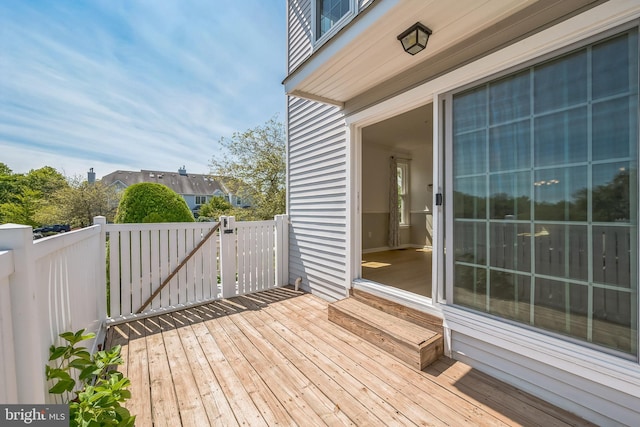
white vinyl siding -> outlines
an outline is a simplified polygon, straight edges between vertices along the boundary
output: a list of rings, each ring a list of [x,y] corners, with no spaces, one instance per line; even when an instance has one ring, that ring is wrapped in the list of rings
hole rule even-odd
[[[311,6],[312,0],[288,0],[288,24],[288,71],[291,72],[296,68],[307,58],[311,55],[313,47],[311,31]]]
[[[288,0],[288,21],[287,25],[288,45],[288,57],[287,64],[289,73],[292,72],[314,52],[314,38],[312,20],[316,13],[312,13],[312,9],[316,4],[315,0]],[[351,18],[372,4],[374,0],[358,0],[357,4],[358,10]],[[341,26],[346,25],[346,21],[339,25]],[[334,37],[331,34],[329,38]]]
[[[346,275],[347,249],[348,244],[346,235],[347,207],[346,154],[347,148],[345,123],[341,112],[337,108],[306,100],[290,97],[288,101],[288,212],[290,216],[290,258],[289,267],[291,284],[300,276],[305,288],[327,299],[333,300],[342,298],[346,295],[347,281]]]

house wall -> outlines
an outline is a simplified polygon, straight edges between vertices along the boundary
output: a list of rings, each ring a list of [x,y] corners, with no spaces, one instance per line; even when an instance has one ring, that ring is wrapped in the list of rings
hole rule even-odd
[[[637,360],[629,360],[543,333],[482,315],[454,306],[443,304],[442,309],[447,328],[449,355],[600,425],[636,425],[640,417],[640,366]],[[307,285],[332,299],[342,294],[344,283],[348,278],[347,267],[333,261],[330,266],[323,265],[330,253],[346,258],[349,245],[348,232],[334,225],[330,231],[308,240],[319,221],[345,220],[349,208],[341,197],[332,203],[320,203],[325,174],[320,183],[311,183],[301,172],[307,165],[299,162],[295,151],[319,150],[317,173],[324,168],[334,179],[333,184],[343,189],[346,182],[352,184],[347,170],[349,163],[342,154],[348,145],[347,129],[339,125],[344,119],[339,110],[306,101],[289,98],[290,131],[297,129],[300,133],[290,135],[290,169],[292,238],[291,277],[309,272]],[[640,3],[630,0],[613,0],[466,64],[453,68],[418,85],[394,90],[394,96],[389,98],[388,91],[373,90],[361,96],[356,108],[346,108],[354,113],[347,120],[356,129],[360,120],[365,120],[367,106],[375,105],[375,111],[399,109],[404,105],[425,103],[446,92],[495,74],[614,28],[640,19]],[[427,190],[423,193],[412,194],[414,214],[419,214],[422,196],[425,207],[432,208],[427,201],[434,196]],[[309,195],[303,200],[295,197],[306,193],[299,191],[305,184]],[[364,227],[376,225],[363,217],[363,236],[367,235]],[[313,125],[322,121],[332,123],[325,129]],[[317,207],[312,212],[302,209],[303,204]],[[442,114],[435,101],[434,118]],[[329,161],[329,151],[340,155]],[[420,180],[412,172],[412,181]],[[321,255],[318,262],[312,259],[317,255]]]
[[[190,210],[192,210],[194,209],[196,205],[195,200],[195,195],[184,195],[184,194],[180,196],[182,196],[187,204]]]
[[[493,376],[577,414],[599,425],[637,425],[640,418],[640,366],[637,360],[630,360],[536,330],[513,324],[455,306],[442,304],[441,308],[447,326],[449,355]],[[348,123],[356,128],[359,122],[370,123],[377,113],[386,117],[389,111],[401,109],[403,105],[417,105],[434,99],[434,120],[445,113],[440,109],[439,95],[500,73],[525,63],[537,62],[541,56],[568,49],[574,44],[600,35],[605,32],[617,33],[621,27],[636,25],[640,16],[640,4],[630,1],[612,0],[584,13],[453,70],[396,96],[379,102],[368,112],[364,110],[347,116]],[[451,295],[452,281],[448,280],[447,294]],[[447,271],[442,277],[453,277],[452,271]],[[434,182],[435,186],[442,186],[443,182]],[[439,216],[445,212],[439,207]],[[447,235],[451,236],[451,230],[447,229]]]
[[[347,205],[347,132],[342,112],[337,108],[294,97],[288,97],[287,114],[288,138],[288,198],[287,205],[290,218],[290,258],[289,267],[291,284],[298,278],[302,278],[302,287],[329,300],[340,299],[347,296],[348,282],[347,264],[348,260]]]
[[[350,285],[350,275],[348,267],[349,232],[346,227],[349,211],[347,204],[347,167],[348,159],[347,152],[348,140],[343,111],[338,108],[305,99],[289,96],[287,100],[288,162],[288,182],[287,207],[290,218],[290,282],[294,283],[297,278],[301,278],[303,288],[330,300],[346,298]],[[288,0],[287,7],[288,20],[287,69],[291,73],[312,54],[314,46],[312,32],[312,0]],[[358,0],[358,10],[362,10],[370,5],[374,0]]]
[[[291,72],[297,67],[307,58],[311,55],[313,46],[312,42],[311,27],[311,0],[288,0],[288,17],[287,22],[288,26],[287,33],[288,71]]]

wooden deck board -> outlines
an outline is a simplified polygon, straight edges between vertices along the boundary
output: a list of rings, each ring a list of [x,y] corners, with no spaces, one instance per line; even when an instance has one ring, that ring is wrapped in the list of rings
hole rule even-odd
[[[121,344],[126,365],[121,368],[132,380],[132,398],[126,405],[137,417],[137,426],[276,425],[533,425],[563,426],[588,424],[579,418],[458,362],[444,358],[422,372],[418,372],[372,345],[327,320],[327,303],[319,298],[284,288],[194,307],[158,317],[110,327],[106,345]]]

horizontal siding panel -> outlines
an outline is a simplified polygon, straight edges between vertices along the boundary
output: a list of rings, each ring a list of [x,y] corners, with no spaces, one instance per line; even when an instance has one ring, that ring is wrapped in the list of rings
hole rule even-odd
[[[311,118],[315,118],[317,114],[310,111],[321,111],[329,109],[330,107],[326,105],[312,102],[308,100],[300,98],[288,98],[291,100],[287,104],[287,106],[289,113],[294,115],[294,117],[290,117],[291,122],[296,124],[296,128],[300,123],[300,121],[308,120]]]
[[[324,269],[328,267],[333,271],[341,271],[345,269],[344,255],[341,259],[337,257],[331,257],[326,254],[326,252],[312,252],[308,251],[304,252],[294,252],[294,255],[304,264],[308,266],[316,266]],[[336,277],[342,277],[341,275]]]
[[[324,203],[309,203],[297,202],[290,205],[292,213],[295,213],[296,209],[303,209],[307,212],[314,211],[314,210],[318,211],[320,217],[323,209],[345,209],[345,203],[336,203],[330,204]]]
[[[469,336],[454,331],[452,335],[452,349],[456,354],[457,359],[497,378],[515,385],[519,388],[557,404],[561,402],[560,406],[580,415],[585,416],[585,411],[590,413],[590,419],[597,420],[598,425],[619,425],[615,421],[600,415],[611,411],[612,406],[616,407],[616,416],[618,420],[626,420],[626,425],[637,425],[637,421],[640,417],[640,409],[637,405],[638,397],[629,394],[622,390],[616,390],[584,377],[571,374],[566,371],[528,357],[522,356]]]
[[[343,199],[346,199],[346,194],[344,186],[338,186],[334,187],[329,187],[317,188],[309,187],[305,192],[304,190],[292,191],[290,193],[290,200],[297,200],[303,198],[312,197],[324,197],[328,195],[332,195],[339,196]]]
[[[339,283],[334,282],[336,281],[327,280],[321,276],[318,276],[313,274],[309,274],[308,279],[303,279],[302,284],[303,289],[309,290],[312,294],[331,302],[345,298],[347,296],[344,287]],[[294,282],[297,277],[302,277],[298,270],[291,270],[290,281]],[[309,282],[320,283],[325,285],[321,287],[310,287]]]
[[[309,128],[311,126],[328,118],[338,119],[342,117],[339,107],[318,103],[308,100],[304,100],[304,102],[292,104],[289,105],[289,109],[290,113],[296,116],[290,118],[290,123],[293,124],[296,131]],[[334,116],[337,112],[339,116]]]
[[[290,183],[290,191],[304,190],[306,187],[315,186],[321,186],[332,187],[338,185],[343,187],[347,187],[342,179],[329,176],[325,174],[320,175],[312,176],[308,176],[304,178],[299,178],[294,182]]]
[[[323,211],[321,216],[314,212],[308,213],[302,210],[297,212],[296,213],[296,224],[301,224],[302,227],[307,223],[315,223],[319,224],[326,223],[333,224],[337,221],[343,221],[345,217],[344,212],[332,210],[327,210]]]
[[[295,230],[291,230],[295,233],[312,238],[319,243],[323,242],[327,243],[328,239],[333,239],[333,242],[337,244],[342,243],[344,246],[345,242],[344,236],[345,234],[345,229],[332,230],[326,227],[318,227],[314,229],[307,227],[303,229],[296,227]]]
[[[292,151],[289,157],[291,163],[298,165],[304,165],[317,162],[321,160],[326,162],[339,157],[345,158],[346,150],[344,146],[343,148],[344,135],[340,135],[339,137],[334,137],[330,140],[328,139],[316,141],[317,146],[312,146],[299,150]]]
[[[297,241],[296,244],[303,246],[309,251],[326,252],[334,253],[342,256],[346,254],[345,244],[344,240],[333,239],[333,240],[328,239],[318,242],[317,236],[310,234],[300,234],[296,237]]]
[[[318,156],[314,158],[299,160],[291,159],[290,173],[293,174],[301,173],[303,174],[307,171],[324,171],[329,170],[332,168],[341,167],[343,171],[346,163],[346,154],[343,149],[323,156]]]
[[[317,170],[309,169],[301,171],[297,171],[300,175],[299,179],[293,179],[290,181],[293,186],[294,187],[289,189],[295,191],[295,185],[305,186],[309,184],[309,180],[315,180],[318,182],[317,186],[320,187],[327,181],[331,181],[335,183],[336,179],[343,179],[341,172],[336,172],[335,168],[328,167],[325,169]],[[344,169],[346,166],[346,162],[342,162],[338,166]]]
[[[298,271],[305,272],[300,277],[306,278],[311,288],[310,289],[327,287],[325,285],[330,285],[336,290],[341,287],[340,283],[345,279],[342,276],[330,273],[322,264],[316,264],[305,261],[298,257],[298,261],[293,264],[293,268]],[[343,284],[341,288],[345,288]]]
[[[346,157],[346,149],[342,146],[346,137],[342,135],[331,139],[317,140],[313,143],[317,145],[313,149],[302,152],[291,151],[289,157],[290,166],[295,170],[309,166],[317,165],[319,169],[328,166],[337,166],[345,161]]]
[[[346,229],[347,183],[346,179],[347,155],[346,129],[343,114],[338,108],[311,101],[289,97],[287,114],[288,132],[288,174],[287,203],[290,221],[289,269],[292,283],[298,277],[303,278],[303,285],[316,294],[327,299],[344,298],[348,286],[346,276]]]
[[[327,148],[344,140],[346,135],[344,122],[335,120],[324,126],[320,126],[311,132],[307,132],[296,137],[296,139],[292,136],[290,136],[291,140],[290,151],[291,149],[291,155],[295,156],[306,152],[311,151]]]
[[[301,116],[297,119],[290,120],[291,129],[292,127],[290,136],[297,139],[307,133],[313,134],[322,128],[326,127],[333,121],[339,121],[343,120],[341,116],[336,116],[336,112],[339,111],[337,107],[322,105],[321,107],[315,108],[300,108],[299,111],[290,111],[294,114]]]
[[[293,127],[294,123],[289,123],[289,136],[291,140],[291,149],[301,149],[310,143],[319,140],[329,140],[333,137],[338,137],[345,134],[346,129],[343,119],[334,117],[327,117],[322,120],[310,123],[308,122],[302,123],[297,127]]]
[[[292,71],[311,54],[312,50],[311,33],[311,0],[289,0],[288,21],[288,71]]]

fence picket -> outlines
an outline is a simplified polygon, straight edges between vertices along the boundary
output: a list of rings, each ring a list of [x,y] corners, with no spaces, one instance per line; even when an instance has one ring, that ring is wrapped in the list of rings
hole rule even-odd
[[[120,270],[120,233],[114,233],[110,235],[109,244],[109,279],[110,285],[110,311],[109,315],[112,317],[119,317],[122,313],[120,302],[121,279]]]
[[[141,254],[141,246],[140,231],[132,231],[130,235],[131,237],[131,305],[133,310],[141,304],[142,292]]]
[[[204,301],[249,293],[273,287],[281,281],[274,276],[280,273],[275,245],[282,243],[282,220],[238,222],[232,217],[227,217],[226,227],[222,228],[206,241],[201,242],[205,235],[211,235],[211,226],[192,223],[106,225],[106,231],[112,241],[111,264],[112,277],[116,278],[119,271],[122,275],[117,283],[112,282],[112,297],[114,307],[119,304],[118,310],[112,310],[112,321],[134,315],[140,301],[148,301],[154,293],[158,293],[145,308],[143,313],[154,313]],[[158,290],[162,282],[167,282],[167,287]]]
[[[169,230],[161,230],[159,234],[160,241],[159,242],[159,267],[161,280],[169,274],[171,265],[170,265],[169,242]],[[165,288],[156,299],[159,300],[159,308],[163,307],[167,307],[170,305],[169,300],[169,289]]]
[[[151,272],[150,291],[147,299],[152,293],[162,282],[162,277],[160,257],[161,250],[160,237],[160,230],[150,230],[150,264]],[[151,304],[151,309],[154,310],[161,307],[160,298],[155,298]]]
[[[190,287],[187,283],[187,277],[189,266],[188,264],[182,267],[176,276],[174,295],[176,295],[177,299],[172,299],[171,305],[182,304],[186,302],[188,293],[190,293]],[[188,247],[193,249],[193,237],[192,230],[178,230],[177,235],[176,260],[175,258],[176,265],[172,268],[172,272],[188,254],[187,246],[190,242],[192,245]],[[189,238],[189,232],[191,232],[191,238]]]
[[[147,230],[140,231],[141,249],[141,301],[146,301],[151,294],[152,290],[151,258],[152,253],[151,246],[151,232]]]
[[[128,313],[132,312],[131,299],[131,232],[121,233],[120,249],[121,251],[121,283],[122,283],[120,296],[121,300],[122,313]]]

